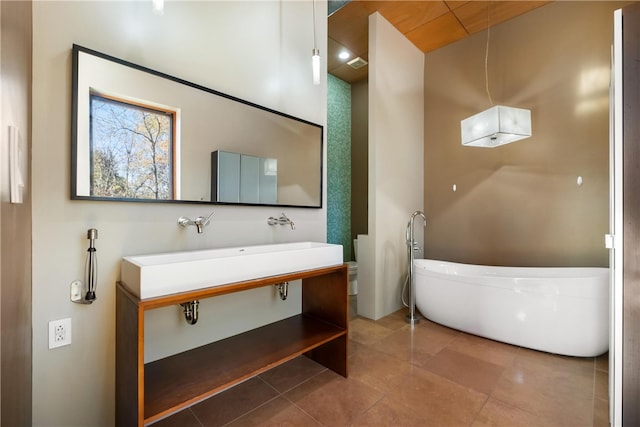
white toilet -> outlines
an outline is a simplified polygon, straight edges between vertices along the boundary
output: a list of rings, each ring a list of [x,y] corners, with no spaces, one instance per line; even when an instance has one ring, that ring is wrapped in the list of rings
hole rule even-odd
[[[357,239],[354,239],[353,242],[354,253],[356,261],[348,261],[348,269],[349,287],[348,291],[350,295],[357,295],[357,275],[358,271],[357,258]]]

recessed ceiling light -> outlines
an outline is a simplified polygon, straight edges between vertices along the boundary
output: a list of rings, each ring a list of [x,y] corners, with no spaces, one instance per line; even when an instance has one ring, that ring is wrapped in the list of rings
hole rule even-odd
[[[341,51],[338,56],[339,56],[340,59],[345,60],[349,58],[350,57],[350,53],[346,51]]]

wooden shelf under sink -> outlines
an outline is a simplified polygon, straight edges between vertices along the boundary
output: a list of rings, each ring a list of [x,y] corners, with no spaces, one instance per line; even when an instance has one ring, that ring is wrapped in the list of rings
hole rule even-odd
[[[347,275],[347,264],[338,266],[260,279],[146,300],[140,300],[128,291],[124,284],[118,282],[116,306],[116,330],[117,334],[116,357],[116,425],[145,425],[178,411],[240,382],[303,354],[346,377],[347,371],[348,316]],[[292,317],[222,340],[145,364],[144,359],[144,311],[189,300],[198,299],[301,279],[302,279],[302,313]]]

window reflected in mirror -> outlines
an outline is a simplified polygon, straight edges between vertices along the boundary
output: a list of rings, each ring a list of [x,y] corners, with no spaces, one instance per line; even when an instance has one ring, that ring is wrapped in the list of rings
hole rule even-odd
[[[174,111],[161,111],[140,103],[132,103],[91,92],[90,97],[90,154],[91,180],[90,191],[92,196],[124,198],[170,200],[175,199],[174,172],[173,162],[175,149],[174,134],[176,115]]]

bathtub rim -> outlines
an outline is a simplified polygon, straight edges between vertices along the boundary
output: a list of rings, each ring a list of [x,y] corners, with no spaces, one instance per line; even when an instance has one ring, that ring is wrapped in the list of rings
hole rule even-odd
[[[478,264],[469,264],[430,259],[414,259],[414,274],[427,276],[432,275],[441,279],[459,281],[478,286],[484,286],[518,291],[523,293],[544,294],[552,293],[556,295],[590,299],[609,299],[610,280],[608,267],[528,267],[490,266]],[[542,286],[541,282],[557,280],[562,282],[562,286],[552,286],[548,283]],[[455,269],[455,272],[441,271],[445,268]],[[472,274],[480,271],[484,272],[484,274]],[[435,265],[437,269],[427,268]],[[485,274],[489,271],[496,274]]]

